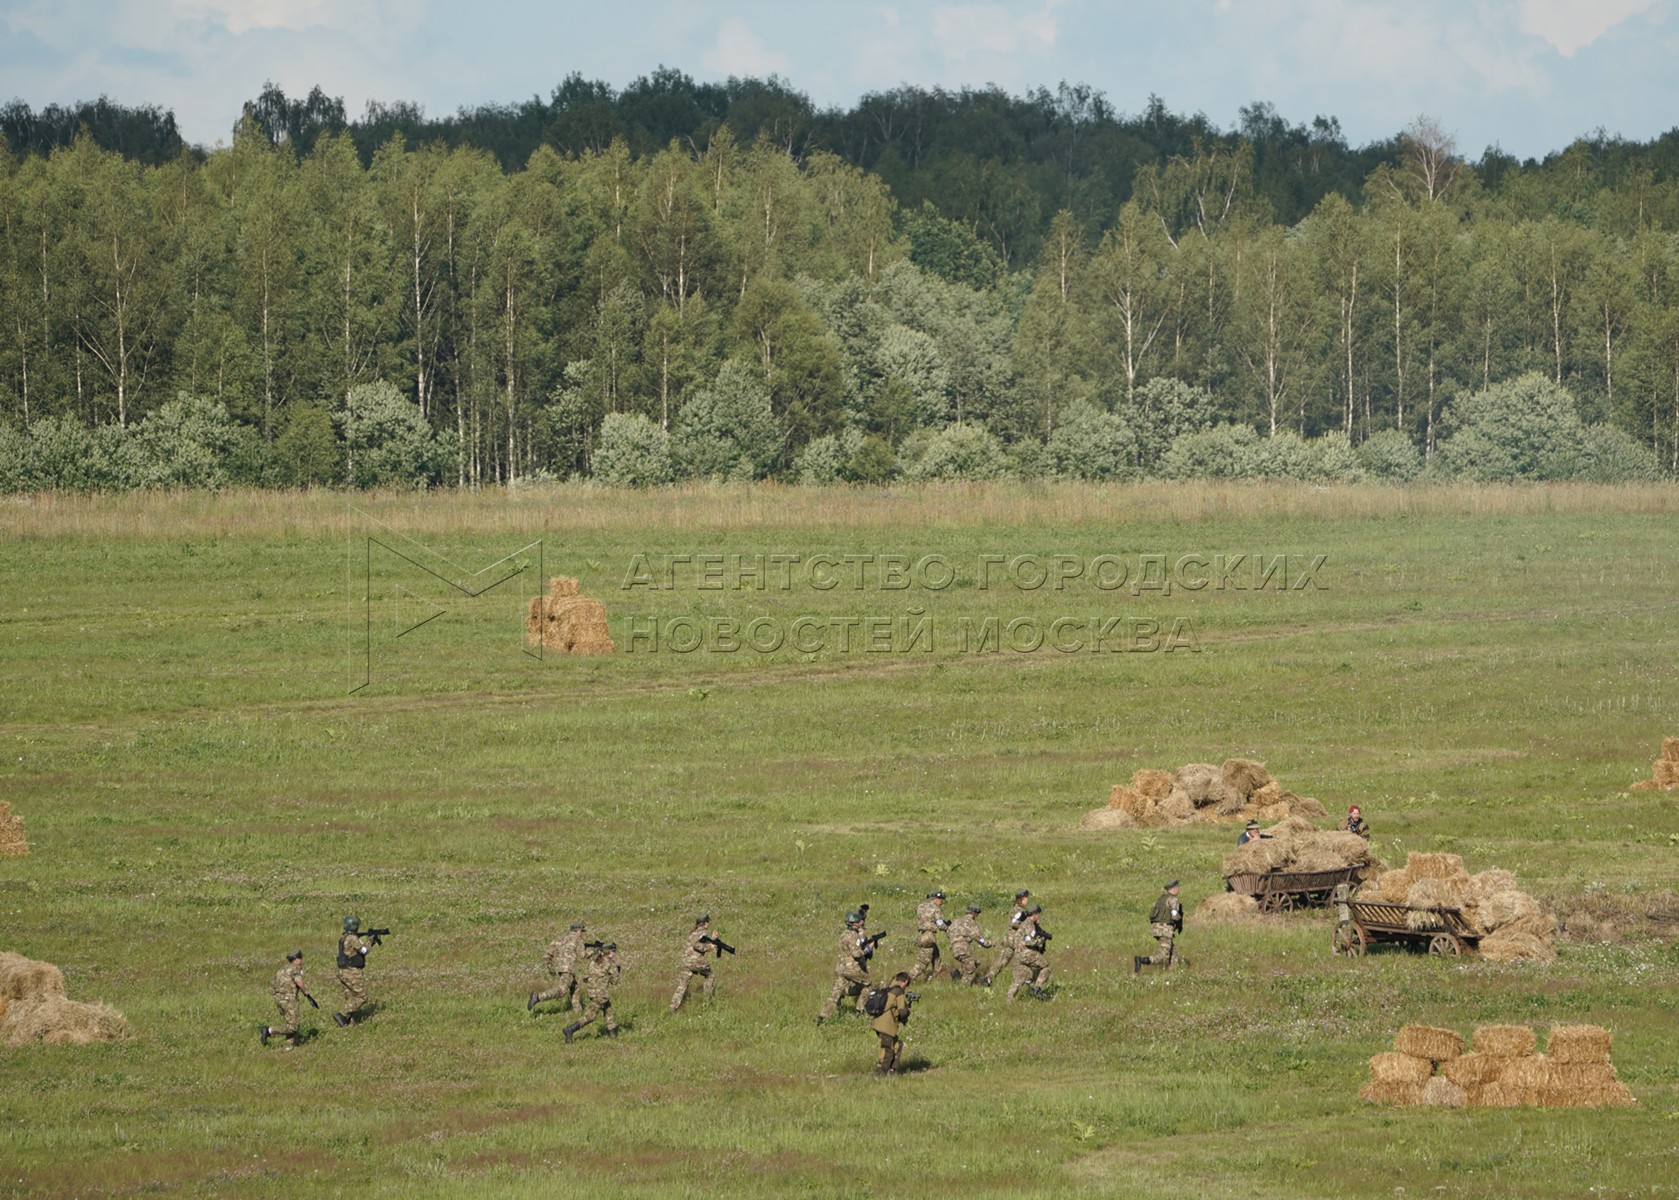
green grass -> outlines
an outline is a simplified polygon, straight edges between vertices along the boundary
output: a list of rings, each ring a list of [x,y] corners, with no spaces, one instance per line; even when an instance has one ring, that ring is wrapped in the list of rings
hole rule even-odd
[[[1679,882],[1679,798],[1624,792],[1679,724],[1679,496],[1669,488],[1413,492],[1018,488],[878,494],[705,489],[649,498],[568,489],[475,497],[366,497],[357,508],[473,568],[540,537],[547,572],[573,574],[607,604],[621,647],[632,619],[892,615],[925,604],[939,639],[933,653],[640,653],[585,660],[521,655],[514,632],[522,585],[472,601],[388,571],[375,580],[375,680],[360,693],[346,555],[371,526],[339,496],[40,498],[5,509],[0,539],[0,793],[26,821],[33,854],[0,861],[0,947],[61,964],[72,997],[114,1003],[136,1031],[122,1045],[0,1049],[0,1194],[838,1196],[902,1194],[1569,1197],[1679,1194],[1679,1054],[1671,1048],[1679,957],[1666,915]],[[1213,889],[1234,828],[1081,833],[1077,820],[1133,769],[1257,756],[1292,790],[1364,808],[1383,858],[1439,848],[1515,870],[1532,891],[1615,920],[1615,942],[1563,941],[1554,967],[1439,961],[1397,952],[1337,962],[1321,916],[1248,932],[1189,924],[1186,971],[1131,979],[1130,955],[1150,948],[1143,916],[1165,877],[1183,876],[1188,909]],[[944,591],[623,589],[634,554],[938,553],[966,567],[984,554],[1328,554],[1319,589],[1151,593],[977,587],[970,570]],[[872,1080],[873,1042],[858,1020],[816,1029],[840,913],[866,899],[889,937],[883,966],[908,965],[914,903],[935,884],[986,904],[989,930],[1018,885],[1043,898],[1059,992],[1048,1005],[934,984],[911,1022],[908,1075]],[[1598,1021],[1616,1031],[1615,1063],[1641,1103],[1631,1112],[1384,1111],[1356,1101],[1367,1060],[1405,1023]],[[282,951],[299,943],[327,1012],[338,994],[327,959],[341,915],[396,927],[368,970],[378,1014],[348,1033],[306,1008],[317,1036],[289,1055],[257,1047]],[[523,1007],[546,939],[579,915],[621,944],[620,1038],[561,1043],[559,1014],[532,1020]],[[959,653],[956,623],[989,617],[1189,619],[1198,653]],[[681,936],[702,908],[732,944],[712,1007],[665,1013]],[[395,639],[398,583],[449,615]]]

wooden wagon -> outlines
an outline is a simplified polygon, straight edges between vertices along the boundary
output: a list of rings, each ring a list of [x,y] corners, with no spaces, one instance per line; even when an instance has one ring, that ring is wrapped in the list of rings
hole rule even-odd
[[[1450,957],[1477,951],[1480,934],[1465,921],[1460,910],[1454,907],[1413,908],[1403,903],[1355,900],[1350,903],[1353,931],[1347,950],[1354,957],[1361,956],[1370,945],[1379,942],[1403,943],[1413,948],[1424,948],[1432,955]],[[1426,918],[1413,921],[1413,914],[1426,913]]]
[[[1288,912],[1298,907],[1319,906],[1327,903],[1336,887],[1343,883],[1354,886],[1362,880],[1366,867],[1361,864],[1327,871],[1295,872],[1274,870],[1261,873],[1241,873],[1225,877],[1231,891],[1255,898],[1261,912]]]

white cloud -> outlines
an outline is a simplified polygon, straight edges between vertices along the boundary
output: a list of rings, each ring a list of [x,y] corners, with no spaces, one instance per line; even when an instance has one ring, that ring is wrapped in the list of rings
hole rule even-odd
[[[355,7],[327,0],[171,0],[170,6],[178,17],[187,19],[208,18],[237,36],[255,30],[286,30],[301,31],[313,28],[344,28],[353,23],[348,18]]]
[[[770,50],[753,30],[742,19],[732,18],[722,24],[715,45],[701,57],[701,64],[709,70],[725,75],[744,77],[760,77],[775,74],[787,77],[793,74],[792,62],[786,55]]]
[[[1565,57],[1570,57],[1628,19],[1654,7],[1658,0],[1521,0],[1521,27],[1524,32],[1543,38]]]
[[[1046,0],[1042,8],[1035,12],[1017,15],[1002,4],[941,5],[934,11],[932,33],[935,50],[947,60],[964,60],[977,55],[1013,56],[1022,51],[1043,54],[1054,49],[1060,32],[1054,12],[1063,0]]]

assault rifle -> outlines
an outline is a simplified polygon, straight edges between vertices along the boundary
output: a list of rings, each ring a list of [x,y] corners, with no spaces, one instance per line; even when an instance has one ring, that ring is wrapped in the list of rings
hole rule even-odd
[[[320,1006],[317,1000],[307,990],[299,988],[299,990],[303,996],[310,1003],[312,1007],[318,1010]]]
[[[872,956],[879,943],[887,936],[887,931],[882,930],[863,939],[862,944],[864,960],[866,960]]]
[[[603,939],[602,940],[588,941],[583,943],[583,949],[597,950],[603,948],[606,944]]]
[[[393,930],[389,928],[371,928],[360,931],[360,935],[368,939],[371,945],[382,945],[383,937],[391,935]]]
[[[727,944],[717,937],[709,934],[698,939],[701,944],[710,944],[715,948],[716,956],[720,959],[724,951],[734,956],[736,948]]]

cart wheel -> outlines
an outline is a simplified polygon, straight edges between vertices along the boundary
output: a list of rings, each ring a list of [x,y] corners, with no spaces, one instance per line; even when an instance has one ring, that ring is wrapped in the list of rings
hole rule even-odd
[[[1365,955],[1368,945],[1368,939],[1363,928],[1355,924],[1351,932],[1348,954],[1354,958],[1359,958]]]
[[[1457,957],[1461,951],[1456,939],[1449,934],[1441,933],[1435,935],[1430,941],[1428,949],[1430,955],[1442,957]]]
[[[1275,911],[1284,913],[1294,911],[1295,905],[1295,897],[1290,893],[1282,893],[1275,896]]]

